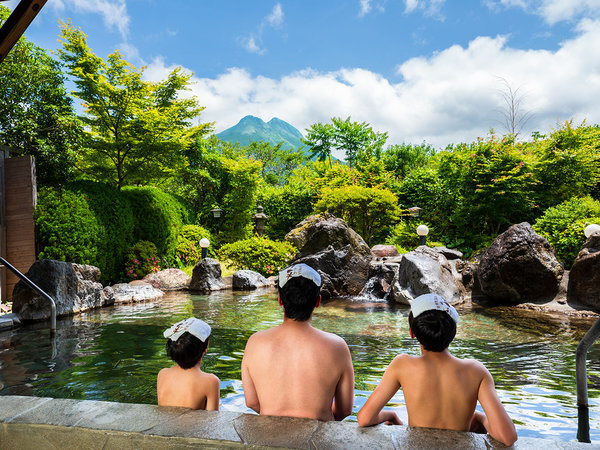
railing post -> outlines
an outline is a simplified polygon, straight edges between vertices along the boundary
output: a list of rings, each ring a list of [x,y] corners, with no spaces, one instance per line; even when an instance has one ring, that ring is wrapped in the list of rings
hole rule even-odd
[[[577,348],[576,355],[576,374],[577,394],[578,416],[578,425],[577,438],[579,442],[591,442],[589,432],[589,411],[587,385],[586,364],[587,353],[589,348],[600,336],[600,319],[598,319],[586,334],[580,342]]]
[[[50,302],[51,310],[51,317],[50,332],[51,336],[54,336],[56,332],[56,305],[54,299],[51,297],[36,285],[28,278],[4,259],[3,257],[0,257],[0,263],[10,270],[19,278],[29,287],[36,292],[46,299]]]

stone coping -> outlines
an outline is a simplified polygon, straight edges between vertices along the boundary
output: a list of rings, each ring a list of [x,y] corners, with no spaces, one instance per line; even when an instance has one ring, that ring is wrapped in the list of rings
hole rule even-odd
[[[308,419],[263,416],[232,412],[196,411],[185,408],[159,407],[154,405],[118,403],[99,401],[16,396],[0,396],[0,450],[56,448],[63,450],[84,448],[89,449],[186,449],[194,447],[225,448],[241,448],[356,449],[429,449],[440,448],[475,449],[506,448],[488,436],[455,431],[380,425],[363,429],[353,422],[324,422]],[[529,438],[520,438],[513,448],[526,449],[579,449],[600,448],[596,445]]]

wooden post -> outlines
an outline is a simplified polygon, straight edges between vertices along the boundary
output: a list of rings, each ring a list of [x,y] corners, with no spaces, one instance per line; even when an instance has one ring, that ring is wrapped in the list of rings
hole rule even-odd
[[[4,160],[4,169],[6,238],[6,260],[22,273],[26,273],[36,260],[34,212],[36,207],[37,195],[34,158],[30,156],[8,158]],[[6,298],[11,299],[13,287],[19,281],[14,274],[6,272]]]

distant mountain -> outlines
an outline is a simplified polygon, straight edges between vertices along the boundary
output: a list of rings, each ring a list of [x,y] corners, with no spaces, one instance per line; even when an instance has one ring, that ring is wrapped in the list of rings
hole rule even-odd
[[[249,115],[240,120],[238,124],[219,133],[216,136],[223,141],[234,143],[238,143],[242,146],[247,146],[250,142],[257,141],[269,142],[273,146],[283,141],[282,149],[297,149],[304,146],[300,139],[304,138],[300,131],[288,123],[278,118],[272,118],[267,124],[260,118]]]

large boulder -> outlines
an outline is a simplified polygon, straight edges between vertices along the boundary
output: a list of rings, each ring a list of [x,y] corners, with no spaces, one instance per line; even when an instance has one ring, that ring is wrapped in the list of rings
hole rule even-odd
[[[205,258],[198,261],[193,270],[192,277],[189,287],[191,291],[209,292],[223,289],[226,287],[221,277],[221,267],[218,260],[211,258]]]
[[[36,261],[25,275],[37,286],[55,300],[57,316],[69,315],[115,303],[111,290],[105,290],[98,280],[100,276],[100,270],[93,266],[73,264],[66,262],[45,259]],[[21,281],[19,281],[13,291],[12,299],[13,303],[13,311],[24,321],[44,320],[49,318],[51,313],[51,307],[48,301]]]
[[[165,293],[149,284],[140,280],[136,280],[129,283],[121,283],[111,286],[114,293],[114,303],[119,304],[134,303],[148,301],[153,301],[161,299]]]
[[[349,227],[345,221],[328,213],[308,217],[300,223],[286,235],[285,239],[293,243],[299,251],[289,264],[304,263],[312,267],[320,273],[322,277],[321,297],[325,300],[334,297],[359,294],[368,280],[369,270],[369,264],[373,257],[370,249],[361,236]]]
[[[600,233],[595,233],[586,240],[579,253],[570,271],[567,295],[569,303],[579,304],[596,311],[600,313]]]
[[[497,237],[491,245],[481,254],[476,271],[476,281],[473,291],[473,299],[479,300],[486,299],[502,303],[515,304],[534,301],[549,301],[557,294],[564,270],[547,240],[535,233],[530,224],[525,222],[512,226],[506,231]]]
[[[413,251],[404,254],[398,266],[398,273],[393,281],[387,298],[395,302],[408,305],[415,298],[422,294],[433,293],[440,295],[450,303],[455,304],[463,301],[466,293],[465,289],[455,272],[456,268],[448,260],[445,255],[447,249],[435,248],[430,248],[426,246],[421,246]]]
[[[142,280],[150,284],[157,289],[166,290],[184,290],[188,289],[191,281],[191,278],[182,270],[174,268],[169,268],[146,275]]]
[[[232,290],[251,290],[272,285],[272,283],[266,278],[259,273],[251,270],[239,270],[233,274],[232,281]]]
[[[402,259],[402,255],[397,256],[378,258],[371,261],[369,271],[369,279],[358,296],[373,300],[381,300],[387,297],[390,291],[392,284],[397,277],[400,262]]]

